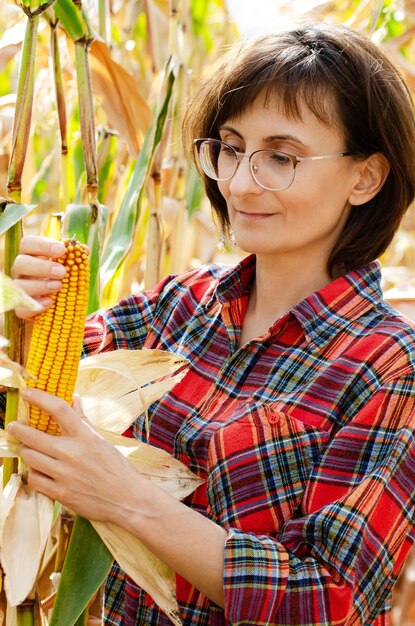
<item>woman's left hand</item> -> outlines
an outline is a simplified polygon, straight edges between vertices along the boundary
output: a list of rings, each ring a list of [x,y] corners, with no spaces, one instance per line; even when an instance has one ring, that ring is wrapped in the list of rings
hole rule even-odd
[[[29,426],[16,422],[10,424],[7,429],[17,440],[21,441],[20,456],[29,468],[28,477],[29,485],[84,517],[98,521],[113,522],[117,520],[123,505],[131,496],[129,487],[136,486],[142,475],[122,455],[91,426],[83,415],[80,406],[79,398],[75,397],[72,407],[64,401],[43,391],[31,389],[21,392],[25,400],[52,415],[61,428],[62,436],[49,435]]]

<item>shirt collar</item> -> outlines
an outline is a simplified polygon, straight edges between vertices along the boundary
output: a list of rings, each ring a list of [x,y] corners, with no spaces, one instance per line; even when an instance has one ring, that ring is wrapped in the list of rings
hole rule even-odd
[[[321,348],[326,344],[339,332],[383,302],[382,297],[380,263],[375,261],[357,270],[352,271],[328,284],[320,290],[298,303],[291,311],[303,328],[307,342],[312,347]]]
[[[214,295],[222,304],[239,298],[249,293],[250,287],[255,273],[256,261],[255,255],[250,255],[241,260],[237,265],[226,270],[218,282]]]
[[[306,340],[310,347],[321,348],[327,343],[339,332],[382,302],[382,297],[380,263],[375,261],[357,270],[354,270],[330,283],[318,291],[298,303],[289,313],[294,316],[302,326]],[[225,270],[218,283],[212,300],[216,298],[223,304],[248,294],[255,270],[255,255],[249,255],[235,266]]]

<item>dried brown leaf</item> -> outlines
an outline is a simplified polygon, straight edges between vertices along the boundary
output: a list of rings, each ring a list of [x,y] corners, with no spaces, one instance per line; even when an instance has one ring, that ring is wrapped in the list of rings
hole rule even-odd
[[[91,46],[90,64],[91,70],[93,90],[98,97],[107,116],[110,126],[116,129],[127,142],[131,153],[135,158],[140,150],[142,139],[151,122],[151,112],[150,108],[137,87],[137,79],[130,74],[125,68],[111,58],[110,51],[105,43],[95,39]]]

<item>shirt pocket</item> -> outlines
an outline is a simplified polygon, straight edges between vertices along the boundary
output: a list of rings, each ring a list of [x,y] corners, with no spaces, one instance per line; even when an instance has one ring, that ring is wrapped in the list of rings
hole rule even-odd
[[[329,432],[297,419],[274,405],[247,408],[244,415],[223,424],[213,435],[209,446],[207,491],[208,513],[216,522],[225,527],[235,527],[247,532],[271,534],[279,532],[286,521],[292,518],[300,505],[313,468],[324,450],[329,439]]]

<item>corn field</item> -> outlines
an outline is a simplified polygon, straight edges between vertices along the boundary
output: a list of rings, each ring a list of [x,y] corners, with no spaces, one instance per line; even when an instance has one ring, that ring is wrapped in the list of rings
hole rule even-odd
[[[218,251],[216,229],[200,182],[181,147],[181,124],[186,102],[198,80],[229,45],[242,35],[224,0],[3,0],[0,21],[0,270],[9,275],[23,233],[45,234],[57,238],[75,238],[90,249],[90,284],[87,311],[112,305],[126,295],[155,285],[163,276],[220,258],[230,262],[244,253],[239,250]],[[99,624],[99,590],[112,561],[104,531],[55,507],[50,513],[55,535],[46,538],[46,551],[27,598],[17,598],[13,610],[3,588],[0,598],[0,622],[19,626],[92,623],[95,614]],[[318,17],[367,32],[402,70],[411,90],[415,92],[415,3],[411,0],[303,0],[275,0],[275,23],[282,26],[297,18]],[[386,295],[414,320],[415,216],[411,210],[383,260]],[[415,555],[411,555],[397,586],[394,601],[395,626],[415,626]],[[9,357],[15,362],[22,363],[23,325],[10,310],[5,313],[5,333],[10,342]],[[6,423],[15,418],[18,404],[18,384],[9,384]],[[153,379],[174,373],[180,365],[163,362],[164,371],[139,381],[144,390]],[[4,486],[16,472],[16,458],[4,459]],[[85,575],[86,563],[91,563],[91,552],[97,557]],[[132,376],[137,376],[138,364],[131,364]],[[127,552],[141,549],[128,543]],[[172,472],[178,474],[184,470],[172,465]],[[59,590],[52,582],[59,576]],[[147,564],[155,571],[154,561]],[[120,442],[114,434],[114,446]]]

